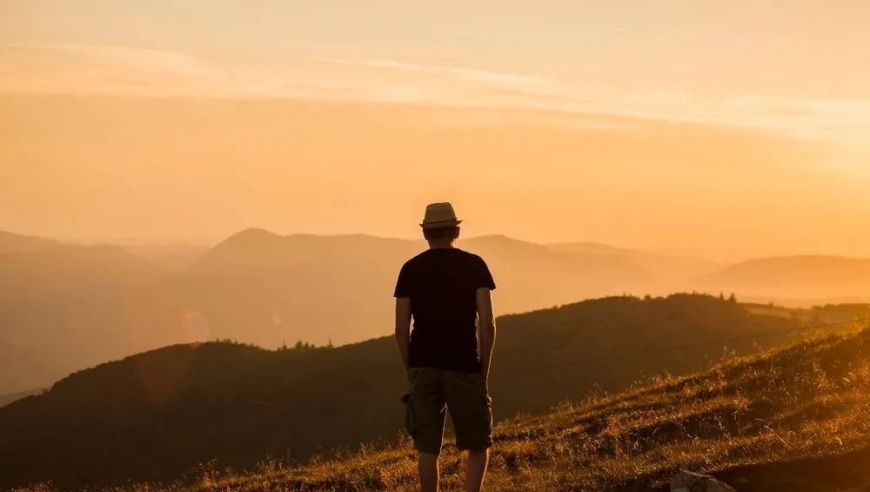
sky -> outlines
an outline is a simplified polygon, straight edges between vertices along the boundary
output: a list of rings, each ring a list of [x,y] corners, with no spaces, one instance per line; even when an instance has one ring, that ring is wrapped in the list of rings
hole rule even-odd
[[[0,230],[65,238],[159,242],[214,242],[246,227],[263,227],[279,233],[364,233],[414,238],[424,205],[431,201],[453,200],[472,235],[498,233],[538,242],[597,241],[626,246],[757,255],[823,253],[870,257],[870,193],[870,2],[793,0],[534,1],[417,2],[169,0],[129,1],[0,0]]]

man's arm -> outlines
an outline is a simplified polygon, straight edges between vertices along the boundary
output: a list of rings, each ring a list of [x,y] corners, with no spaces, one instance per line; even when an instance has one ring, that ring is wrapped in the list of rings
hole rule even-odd
[[[486,287],[477,289],[476,294],[476,298],[479,322],[479,334],[481,357],[481,371],[484,377],[488,378],[490,369],[492,356],[496,335],[496,327],[493,310],[491,292],[490,288]]]
[[[395,326],[395,334],[401,358],[405,367],[406,371],[410,371],[409,351],[411,318],[412,320],[411,300],[407,297],[397,297],[396,301]]]

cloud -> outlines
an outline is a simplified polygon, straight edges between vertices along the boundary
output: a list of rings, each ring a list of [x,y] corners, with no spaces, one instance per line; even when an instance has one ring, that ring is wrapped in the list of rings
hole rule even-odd
[[[476,68],[421,64],[382,58],[343,59],[296,56],[272,63],[221,63],[184,52],[133,47],[72,44],[19,44],[0,47],[0,92],[58,92],[228,98],[292,98],[427,104],[476,107],[537,109],[587,116],[593,128],[623,128],[613,121],[593,121],[597,115],[732,126],[785,135],[791,138],[870,153],[870,100],[801,98],[751,94],[700,96],[680,91],[650,91],[640,85],[630,91],[590,85],[578,81],[521,73],[494,71]]]
[[[412,73],[417,73],[448,77],[455,80],[480,84],[493,88],[509,89],[524,92],[533,95],[544,95],[558,93],[561,83],[555,79],[531,75],[456,67],[438,66],[430,66],[383,59],[373,59],[356,61],[330,59],[334,63],[356,64],[360,66],[389,69]]]
[[[80,58],[83,62],[114,65],[121,69],[129,69],[151,74],[207,75],[209,71],[197,58],[182,52],[167,50],[158,50],[119,46],[88,45],[74,44],[51,44],[47,45],[29,45],[34,49],[41,49]]]
[[[0,48],[0,58],[3,64],[5,76],[0,84],[0,90],[8,92],[56,92],[126,94],[173,94],[192,95],[205,90],[215,90],[215,75],[212,69],[193,56],[179,51],[146,49],[133,47],[73,44],[14,44]]]

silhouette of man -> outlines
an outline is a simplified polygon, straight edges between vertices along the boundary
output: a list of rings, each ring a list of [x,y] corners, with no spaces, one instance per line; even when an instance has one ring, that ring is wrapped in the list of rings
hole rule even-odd
[[[406,406],[406,426],[418,453],[418,471],[423,492],[438,492],[439,470],[438,458],[441,451],[446,413],[448,409],[455,429],[457,449],[468,451],[466,471],[466,491],[473,492],[481,490],[489,459],[489,449],[492,445],[492,413],[487,381],[496,333],[491,297],[495,284],[486,263],[478,256],[453,247],[460,234],[459,221],[450,203],[437,203],[428,205],[421,228],[430,248],[409,261],[402,267],[395,290],[396,306],[396,337],[401,357],[408,373],[409,393],[404,399]]]

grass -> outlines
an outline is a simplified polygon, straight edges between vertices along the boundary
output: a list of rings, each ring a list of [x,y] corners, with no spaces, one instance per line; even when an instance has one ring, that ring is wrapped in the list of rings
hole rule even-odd
[[[619,394],[593,396],[582,402],[564,404],[546,416],[519,418],[498,425],[486,491],[642,491],[659,489],[675,471],[684,468],[711,473],[745,484],[741,490],[821,490],[817,482],[798,483],[830,462],[854,459],[870,461],[870,332],[853,329],[831,335],[819,336],[774,351],[724,361],[709,371],[686,377],[660,377]],[[312,460],[303,466],[267,459],[254,469],[243,471],[219,470],[214,466],[202,466],[195,479],[168,485],[133,485],[117,488],[113,492],[322,491],[326,492],[415,491],[414,456],[408,441],[385,449],[364,448],[355,453]],[[449,444],[442,457],[443,491],[461,491],[462,456]],[[849,486],[870,483],[870,472],[861,472],[860,467],[848,478]],[[787,487],[760,484],[759,480],[784,480],[791,484]],[[50,492],[51,485],[40,485],[19,491]]]

